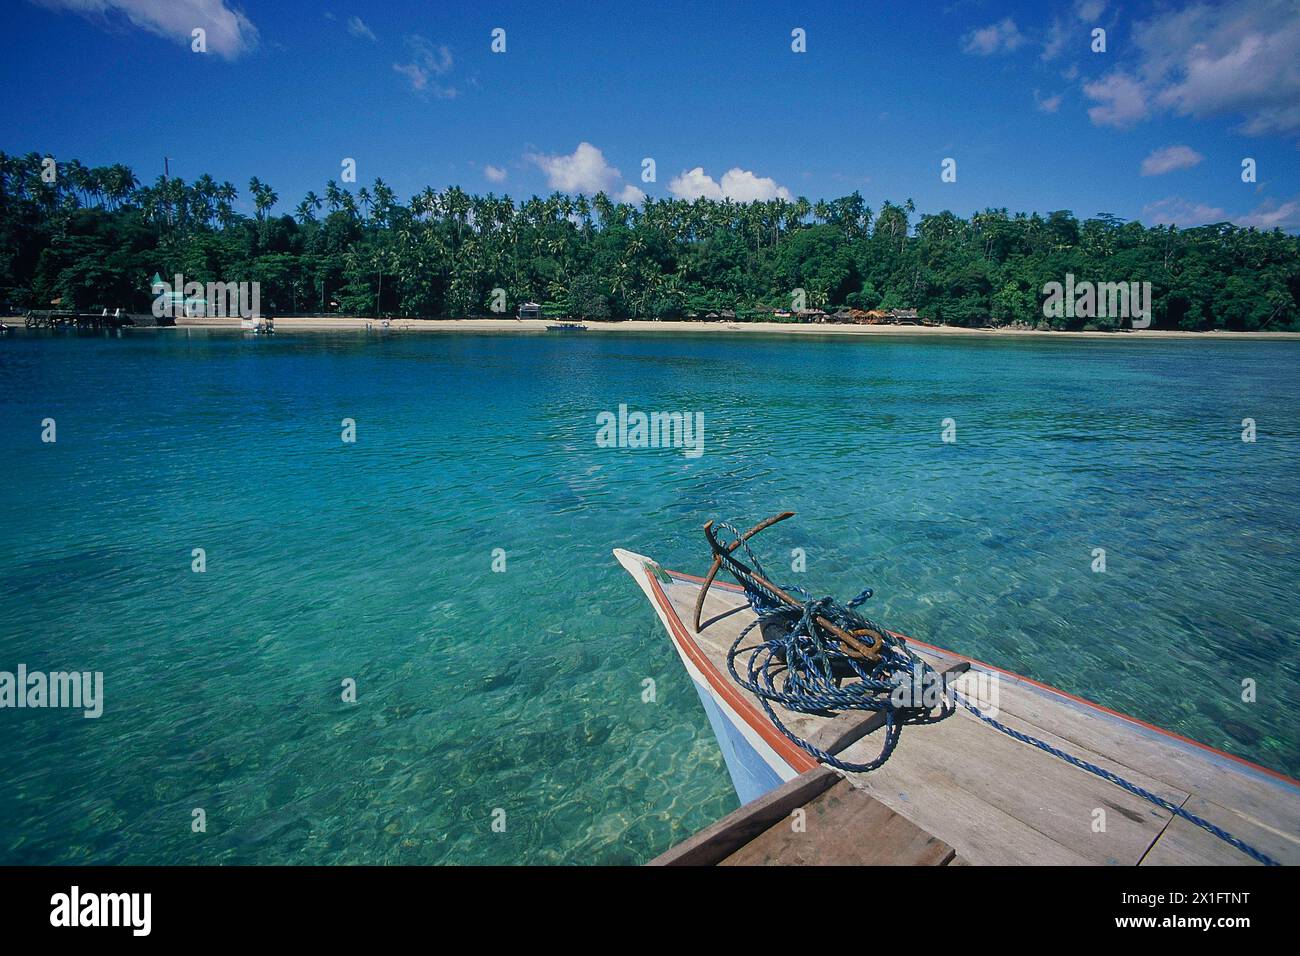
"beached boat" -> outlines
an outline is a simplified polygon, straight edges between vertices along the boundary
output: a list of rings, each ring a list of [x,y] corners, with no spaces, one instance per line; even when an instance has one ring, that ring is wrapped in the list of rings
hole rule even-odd
[[[909,638],[905,646],[944,679],[954,699],[981,701],[980,716],[958,703],[946,719],[907,727],[886,762],[867,773],[837,770],[792,739],[799,738],[831,761],[861,766],[877,758],[887,731],[882,713],[862,710],[799,712],[761,698],[740,684],[727,665],[732,646],[761,644],[759,628],[736,640],[757,618],[742,587],[685,573],[665,570],[648,557],[618,548],[613,554],[647,595],[698,693],[743,807],[654,861],[663,864],[772,863],[1075,864],[1201,864],[1300,863],[1300,783],[1282,774],[990,664]],[[803,830],[790,823],[802,808]],[[764,706],[784,724],[789,735],[777,726]]]
[[[561,321],[546,326],[548,331],[571,332],[580,332],[587,331],[587,326],[579,322]]]

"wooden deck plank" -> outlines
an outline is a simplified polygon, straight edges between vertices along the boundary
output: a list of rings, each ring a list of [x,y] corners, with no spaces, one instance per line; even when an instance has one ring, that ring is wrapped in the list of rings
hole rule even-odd
[[[777,823],[723,860],[720,865],[843,865],[856,866],[911,865],[935,866],[947,864],[955,854],[951,847],[852,786],[845,779],[804,806],[803,829],[796,829],[793,818]]]
[[[991,805],[981,797],[953,785],[935,788],[935,777],[928,768],[911,761],[895,764],[892,759],[883,769],[854,778],[854,785],[927,831],[934,833],[954,847],[960,861],[977,865],[1088,865],[1091,860],[1034,829],[1022,821]]]
[[[789,818],[794,810],[807,804],[843,780],[840,775],[823,766],[818,766],[743,806],[646,864],[656,866],[713,866],[768,829]]]
[[[1051,728],[1039,725],[1004,709],[1000,709],[993,718],[1011,729],[1035,738],[1072,756],[1122,777],[1131,783],[1177,806],[1190,796],[1190,792],[1173,786],[1160,779],[1147,774],[1144,770],[1130,766],[1060,736]],[[1090,777],[1106,788],[1116,789],[1134,801],[1134,806],[1153,807],[1151,803],[1083,770],[1076,768],[1059,758],[1026,744],[1016,743],[1021,747],[1027,749],[1035,760],[1045,759]],[[955,716],[980,723],[979,719],[962,707]],[[985,726],[987,730],[1004,739],[1011,739],[994,728]]]
[[[1204,865],[1227,866],[1260,865],[1258,861],[1200,827],[1180,817],[1176,816],[1142,861],[1143,866],[1166,865]],[[1277,832],[1252,819],[1192,795],[1184,805],[1185,810],[1220,827],[1251,846],[1280,862],[1293,865],[1300,861],[1296,838],[1292,835]]]
[[[1169,820],[1171,814],[1119,788],[1047,754],[990,729],[961,711],[937,725],[906,728],[895,754],[881,769],[852,777],[893,808],[907,812],[880,791],[903,767],[913,771],[924,789],[900,790],[895,800],[907,799],[910,806],[934,801],[938,813],[952,791],[962,791],[1094,864],[1136,865]],[[981,858],[974,850],[967,852],[957,836],[965,821],[953,819],[941,826],[912,817],[922,826],[949,842],[974,861]],[[868,738],[843,753],[848,760],[866,759],[876,754],[879,743]],[[1005,844],[1023,837],[1023,830],[1007,830],[1002,839]],[[1093,831],[1097,810],[1104,811],[1105,831]],[[1103,760],[1098,755],[1081,754],[1086,759]]]
[[[1196,795],[1219,806],[1233,808],[1273,829],[1290,834],[1300,834],[1300,796],[1294,787],[1221,756],[1074,702],[1064,701],[1030,685],[1005,677],[1000,684],[1000,707],[1003,713],[1010,713],[1039,726],[1046,726],[1063,739],[1131,768],[1137,768],[1172,787]]]
[[[887,718],[883,712],[848,711],[826,720],[808,740],[812,745],[829,754],[836,755],[858,740],[880,728],[885,724]]]

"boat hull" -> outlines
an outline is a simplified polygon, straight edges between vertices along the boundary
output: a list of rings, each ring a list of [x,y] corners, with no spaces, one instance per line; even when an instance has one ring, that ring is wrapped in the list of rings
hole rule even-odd
[[[616,556],[646,593],[665,628],[699,697],[719,745],[739,800],[745,804],[818,765],[809,755],[775,730],[766,716],[732,688],[728,676],[719,674],[690,637],[659,583],[652,564],[641,556],[624,551],[615,551]]]
[[[1022,737],[1002,732],[963,708],[937,724],[910,728],[888,762],[873,772],[843,774],[852,785],[954,849],[963,862],[974,864],[1164,864],[1237,865],[1259,860],[1170,807],[1190,813],[1278,862],[1300,864],[1300,781],[996,666],[908,638],[914,651],[938,670],[951,669],[956,690],[984,707],[987,689],[999,724]],[[705,601],[701,629],[689,625],[703,579],[665,570],[645,556],[617,549],[614,554],[650,600],[699,696],[741,802],[747,804],[820,765],[776,728],[758,700],[738,686],[727,670],[727,650],[754,617],[739,587],[716,581]],[[775,705],[781,720],[799,737],[854,764],[872,760],[881,746],[865,715],[800,714]],[[1079,761],[1073,764],[1028,741],[1037,739]],[[1083,768],[1079,762],[1101,768],[1100,775]],[[1157,796],[1154,803],[1131,788]]]

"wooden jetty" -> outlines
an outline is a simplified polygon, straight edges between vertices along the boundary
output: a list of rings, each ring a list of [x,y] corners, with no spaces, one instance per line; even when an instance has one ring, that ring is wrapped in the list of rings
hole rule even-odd
[[[889,761],[870,773],[841,773],[820,764],[773,725],[754,696],[734,682],[726,667],[727,651],[754,615],[740,588],[717,581],[705,596],[699,630],[691,622],[704,578],[665,570],[648,557],[620,549],[613,553],[650,600],[698,692],[744,806],[654,861],[661,865],[882,863],[940,865],[1067,864],[1130,865],[1191,864],[1237,865],[1257,862],[1235,846],[1179,815],[1045,751],[996,730],[960,706],[946,721],[908,727]],[[999,722],[1112,773],[1221,829],[1280,863],[1300,864],[1300,781],[1000,668],[908,638],[909,646],[972,699],[990,679],[997,682]],[[775,707],[791,731],[846,762],[866,763],[880,750],[880,716],[859,711],[821,716]]]
[[[125,328],[142,328],[172,326],[176,323],[173,317],[158,318],[151,314],[124,313],[120,309],[111,314],[105,310],[99,313],[64,310],[30,310],[25,317],[25,328],[32,329],[118,330]]]

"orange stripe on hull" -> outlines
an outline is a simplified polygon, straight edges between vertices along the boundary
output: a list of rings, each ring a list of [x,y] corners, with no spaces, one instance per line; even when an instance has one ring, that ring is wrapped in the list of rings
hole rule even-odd
[[[717,669],[693,640],[654,575],[646,572],[656,601],[668,620],[673,639],[710,684],[715,695],[723,700],[734,711],[798,774],[818,767],[817,761],[778,731],[764,713],[744,698],[726,675]]]

